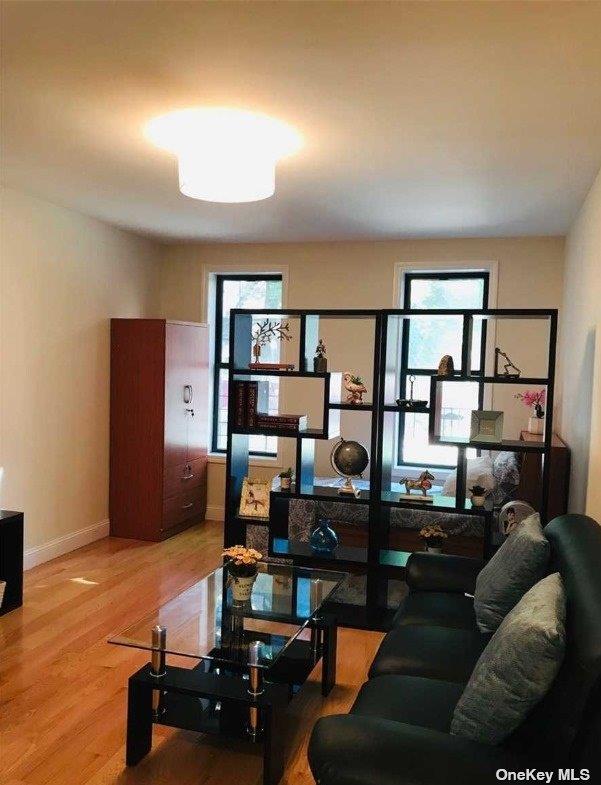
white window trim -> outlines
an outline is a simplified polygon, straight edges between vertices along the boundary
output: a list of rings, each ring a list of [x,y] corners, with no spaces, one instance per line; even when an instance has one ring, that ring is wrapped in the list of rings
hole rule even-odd
[[[404,298],[405,274],[415,272],[489,272],[489,299],[488,308],[493,309],[497,307],[498,297],[498,260],[418,261],[414,260],[395,263],[394,268],[393,293],[393,302],[392,307],[396,309],[401,308]],[[402,477],[417,478],[422,470],[428,467],[408,467],[401,465],[394,465],[392,472],[392,479],[395,483]],[[492,320],[492,329],[487,330],[486,362],[489,366],[494,360],[494,348],[496,344],[496,320]],[[437,480],[445,480],[456,469],[436,469]],[[485,393],[484,405],[493,409],[492,392],[489,388]],[[398,455],[398,433],[395,428],[394,439],[394,455]],[[397,348],[397,356],[400,356],[400,344]],[[395,396],[400,395],[397,388]]]
[[[222,274],[249,274],[253,275],[268,274],[280,274],[282,278],[282,309],[287,307],[289,275],[289,267],[285,265],[246,262],[245,264],[225,263],[219,265],[203,264],[202,287],[202,320],[209,325],[209,365],[210,371],[209,378],[209,408],[208,415],[210,425],[213,421],[213,395],[215,331],[214,297],[216,276]],[[281,447],[281,440],[278,439],[277,457],[254,456],[249,459],[249,466],[268,466],[276,468],[282,468],[283,462]],[[226,464],[226,454],[209,451],[208,456],[208,462],[212,464]]]

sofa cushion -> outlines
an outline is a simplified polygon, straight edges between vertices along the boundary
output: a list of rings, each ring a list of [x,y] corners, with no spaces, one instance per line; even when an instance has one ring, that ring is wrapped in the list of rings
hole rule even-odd
[[[407,625],[426,625],[475,630],[476,624],[473,598],[460,593],[446,592],[416,591],[408,594],[402,602],[393,619],[393,627]]]
[[[481,633],[476,629],[470,630],[421,625],[405,625],[391,630],[384,638],[369,671],[369,678],[392,674],[410,675],[456,682],[465,684],[469,679],[475,665],[490,637]]]
[[[552,573],[530,589],[504,620],[483,652],[455,709],[451,727],[452,734],[466,737],[479,742],[496,745],[505,740],[524,720],[537,703],[546,695],[559,671],[565,652],[566,597],[560,573]]]
[[[363,685],[352,708],[350,713],[383,718],[448,732],[455,707],[463,691],[463,685],[458,683],[420,677],[399,675],[389,675],[372,679]]]
[[[474,598],[474,607],[478,626],[482,632],[494,632],[507,614],[517,603],[527,591],[545,575],[549,559],[550,548],[542,530],[539,513],[535,513],[521,522],[513,531],[477,577]]]
[[[350,714],[323,717],[318,720],[312,732],[308,748],[308,760],[315,780],[322,785],[441,785],[456,783],[463,785],[483,785],[496,782],[496,770],[503,768],[515,771],[526,768],[526,763],[501,748],[478,744],[470,740],[415,725],[388,720],[378,717]]]

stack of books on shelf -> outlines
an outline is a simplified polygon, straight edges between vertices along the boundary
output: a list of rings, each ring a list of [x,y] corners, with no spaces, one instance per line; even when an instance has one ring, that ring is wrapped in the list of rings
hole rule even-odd
[[[306,415],[286,414],[268,415],[269,391],[268,382],[262,381],[233,381],[234,412],[234,428],[255,428],[285,430],[295,432],[308,428],[308,419]]]

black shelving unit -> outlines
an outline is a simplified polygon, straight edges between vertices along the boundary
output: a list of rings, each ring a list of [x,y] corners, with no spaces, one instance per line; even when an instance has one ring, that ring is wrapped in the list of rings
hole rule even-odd
[[[268,527],[269,556],[289,559],[298,565],[337,569],[366,576],[366,602],[364,606],[336,604],[333,608],[341,624],[385,630],[393,614],[387,607],[388,580],[402,579],[410,552],[389,547],[391,509],[400,508],[482,517],[485,522],[484,555],[488,553],[493,512],[491,508],[473,507],[466,497],[467,449],[535,451],[543,454],[541,517],[545,521],[549,486],[549,457],[551,447],[557,320],[557,310],[523,309],[481,309],[299,310],[252,310],[232,309],[230,316],[230,356],[229,385],[240,379],[272,376],[321,380],[323,387],[323,420],[320,427],[293,432],[284,429],[234,428],[233,395],[229,395],[226,471],[225,525],[224,539],[226,547],[246,540],[246,527],[249,523]],[[411,414],[394,403],[399,394],[399,348],[405,320],[430,316],[462,317],[461,369],[451,377],[431,376],[429,405],[415,412],[428,415],[430,442],[457,447],[457,477],[455,498],[433,494],[433,502],[425,503],[401,498],[402,490],[393,480],[400,418]],[[478,400],[483,401],[485,385],[498,384],[542,385],[547,391],[545,434],[540,444],[507,439],[495,444],[458,439],[443,439],[434,432],[438,385],[449,382],[478,382]],[[470,366],[473,327],[475,319],[546,319],[549,323],[548,376],[512,378],[487,375],[484,361],[478,372],[472,372]],[[368,320],[374,333],[371,401],[357,406],[340,401],[341,380],[339,372],[312,372],[313,353],[319,337],[320,319]],[[309,544],[288,540],[283,534],[282,520],[287,520],[287,505],[291,499],[326,500],[368,506],[367,547],[339,546],[334,554],[324,557],[312,553]],[[316,441],[332,439],[340,435],[340,411],[357,411],[369,413],[371,424],[369,484],[357,497],[340,496],[335,487],[316,485],[314,463]],[[296,439],[295,482],[290,491],[281,491],[276,481],[272,490],[270,519],[244,519],[237,514],[243,480],[249,473],[249,438],[253,433]],[[300,326],[298,371],[250,369],[253,319],[261,316],[297,319]]]

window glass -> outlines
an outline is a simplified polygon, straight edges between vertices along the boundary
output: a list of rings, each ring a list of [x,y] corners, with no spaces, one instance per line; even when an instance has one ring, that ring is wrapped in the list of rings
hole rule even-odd
[[[216,281],[215,369],[214,380],[213,425],[212,451],[225,451],[227,444],[228,384],[229,352],[229,330],[230,310],[236,308],[249,309],[253,308],[262,309],[269,308],[280,309],[282,305],[282,281],[280,276],[259,276],[217,275]],[[249,442],[251,453],[262,455],[277,455],[277,437],[251,436]],[[277,414],[278,408],[279,378],[262,378],[269,383],[269,403],[268,410],[270,414]],[[277,362],[279,358],[280,342],[273,342],[263,347],[261,359],[266,362]],[[268,318],[263,316],[257,316],[254,320]]]

